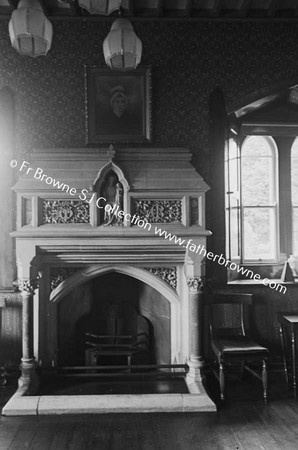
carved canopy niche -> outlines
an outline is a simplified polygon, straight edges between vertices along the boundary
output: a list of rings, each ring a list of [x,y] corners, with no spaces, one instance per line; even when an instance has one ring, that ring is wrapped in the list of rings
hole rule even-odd
[[[94,227],[92,232],[101,233],[101,229],[122,226],[136,229],[136,225],[129,220],[116,221],[104,215],[102,197],[112,204],[117,202],[124,213],[138,216],[152,224],[164,224],[183,232],[190,226],[197,230],[204,230],[205,222],[204,204],[207,185],[190,163],[191,155],[188,149],[141,149],[133,148],[114,151],[110,149],[48,149],[32,152],[32,162],[28,162],[32,170],[28,173],[24,170],[20,171],[20,178],[14,188],[19,197],[18,222],[17,236],[30,230],[31,236],[36,232],[39,236],[45,229],[57,234],[59,225],[65,225],[84,234],[89,226]]]

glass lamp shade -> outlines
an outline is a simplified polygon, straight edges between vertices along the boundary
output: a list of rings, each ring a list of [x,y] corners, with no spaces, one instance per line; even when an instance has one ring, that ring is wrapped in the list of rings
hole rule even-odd
[[[41,6],[37,0],[20,0],[18,7],[12,14],[9,24],[9,33],[12,46],[22,55],[25,55],[35,57],[47,54],[51,47],[53,32],[53,28],[51,23],[44,14]]]
[[[109,33],[103,43],[103,50],[106,64],[112,69],[121,70],[127,70],[136,68],[141,61],[142,51],[142,43],[135,33],[131,23],[126,19],[121,18],[115,20]]]
[[[121,5],[121,0],[78,0],[79,6],[84,9],[85,9],[91,14],[97,14],[108,15],[115,11],[120,9]]]

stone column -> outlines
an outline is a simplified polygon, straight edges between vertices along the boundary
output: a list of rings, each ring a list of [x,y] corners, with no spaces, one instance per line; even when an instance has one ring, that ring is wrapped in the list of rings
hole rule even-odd
[[[37,279],[20,279],[18,282],[22,298],[22,356],[20,368],[22,373],[18,383],[19,385],[19,392],[31,395],[35,394],[37,392],[39,385],[38,378],[36,372],[37,363],[34,356],[33,349],[33,298],[34,292],[37,287]]]
[[[188,363],[189,367],[189,372],[187,376],[187,380],[188,384],[196,383],[202,381],[201,372],[201,368],[203,367],[202,344],[202,313],[203,315],[202,306],[202,284],[200,276],[187,277],[186,282],[188,287],[189,297],[189,359]]]
[[[202,382],[201,370],[203,366],[203,345],[202,341],[203,333],[203,299],[202,290],[203,286],[201,277],[205,275],[202,272],[202,262],[206,252],[205,245],[207,240],[203,239],[193,240],[195,247],[198,251],[194,252],[191,245],[186,250],[184,269],[187,288],[188,300],[189,343],[189,355],[188,362],[189,370],[186,379],[190,393],[199,393],[204,392],[204,389],[201,382]]]

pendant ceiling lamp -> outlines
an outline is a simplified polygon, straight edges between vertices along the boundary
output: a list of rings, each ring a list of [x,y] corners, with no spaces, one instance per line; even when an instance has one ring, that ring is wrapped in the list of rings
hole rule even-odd
[[[35,57],[47,54],[51,47],[53,32],[52,24],[46,17],[38,0],[20,0],[17,9],[13,11],[9,24],[9,33],[12,46],[22,55],[25,55]]]
[[[91,14],[95,14],[108,15],[115,11],[120,9],[122,0],[78,0],[78,2],[81,8],[85,9]]]
[[[141,61],[142,51],[142,42],[135,33],[131,24],[127,19],[119,18],[114,21],[110,31],[103,43],[103,50],[106,64],[112,69],[119,70],[126,70],[135,69]]]

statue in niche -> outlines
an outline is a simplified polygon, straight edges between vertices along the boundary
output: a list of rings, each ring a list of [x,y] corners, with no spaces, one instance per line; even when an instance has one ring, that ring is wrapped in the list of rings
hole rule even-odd
[[[118,177],[116,173],[111,171],[107,174],[105,182],[102,189],[102,196],[106,199],[106,203],[104,211],[103,224],[105,226],[121,226],[123,223],[123,218],[118,217],[118,212],[123,210],[123,186],[119,181]]]

